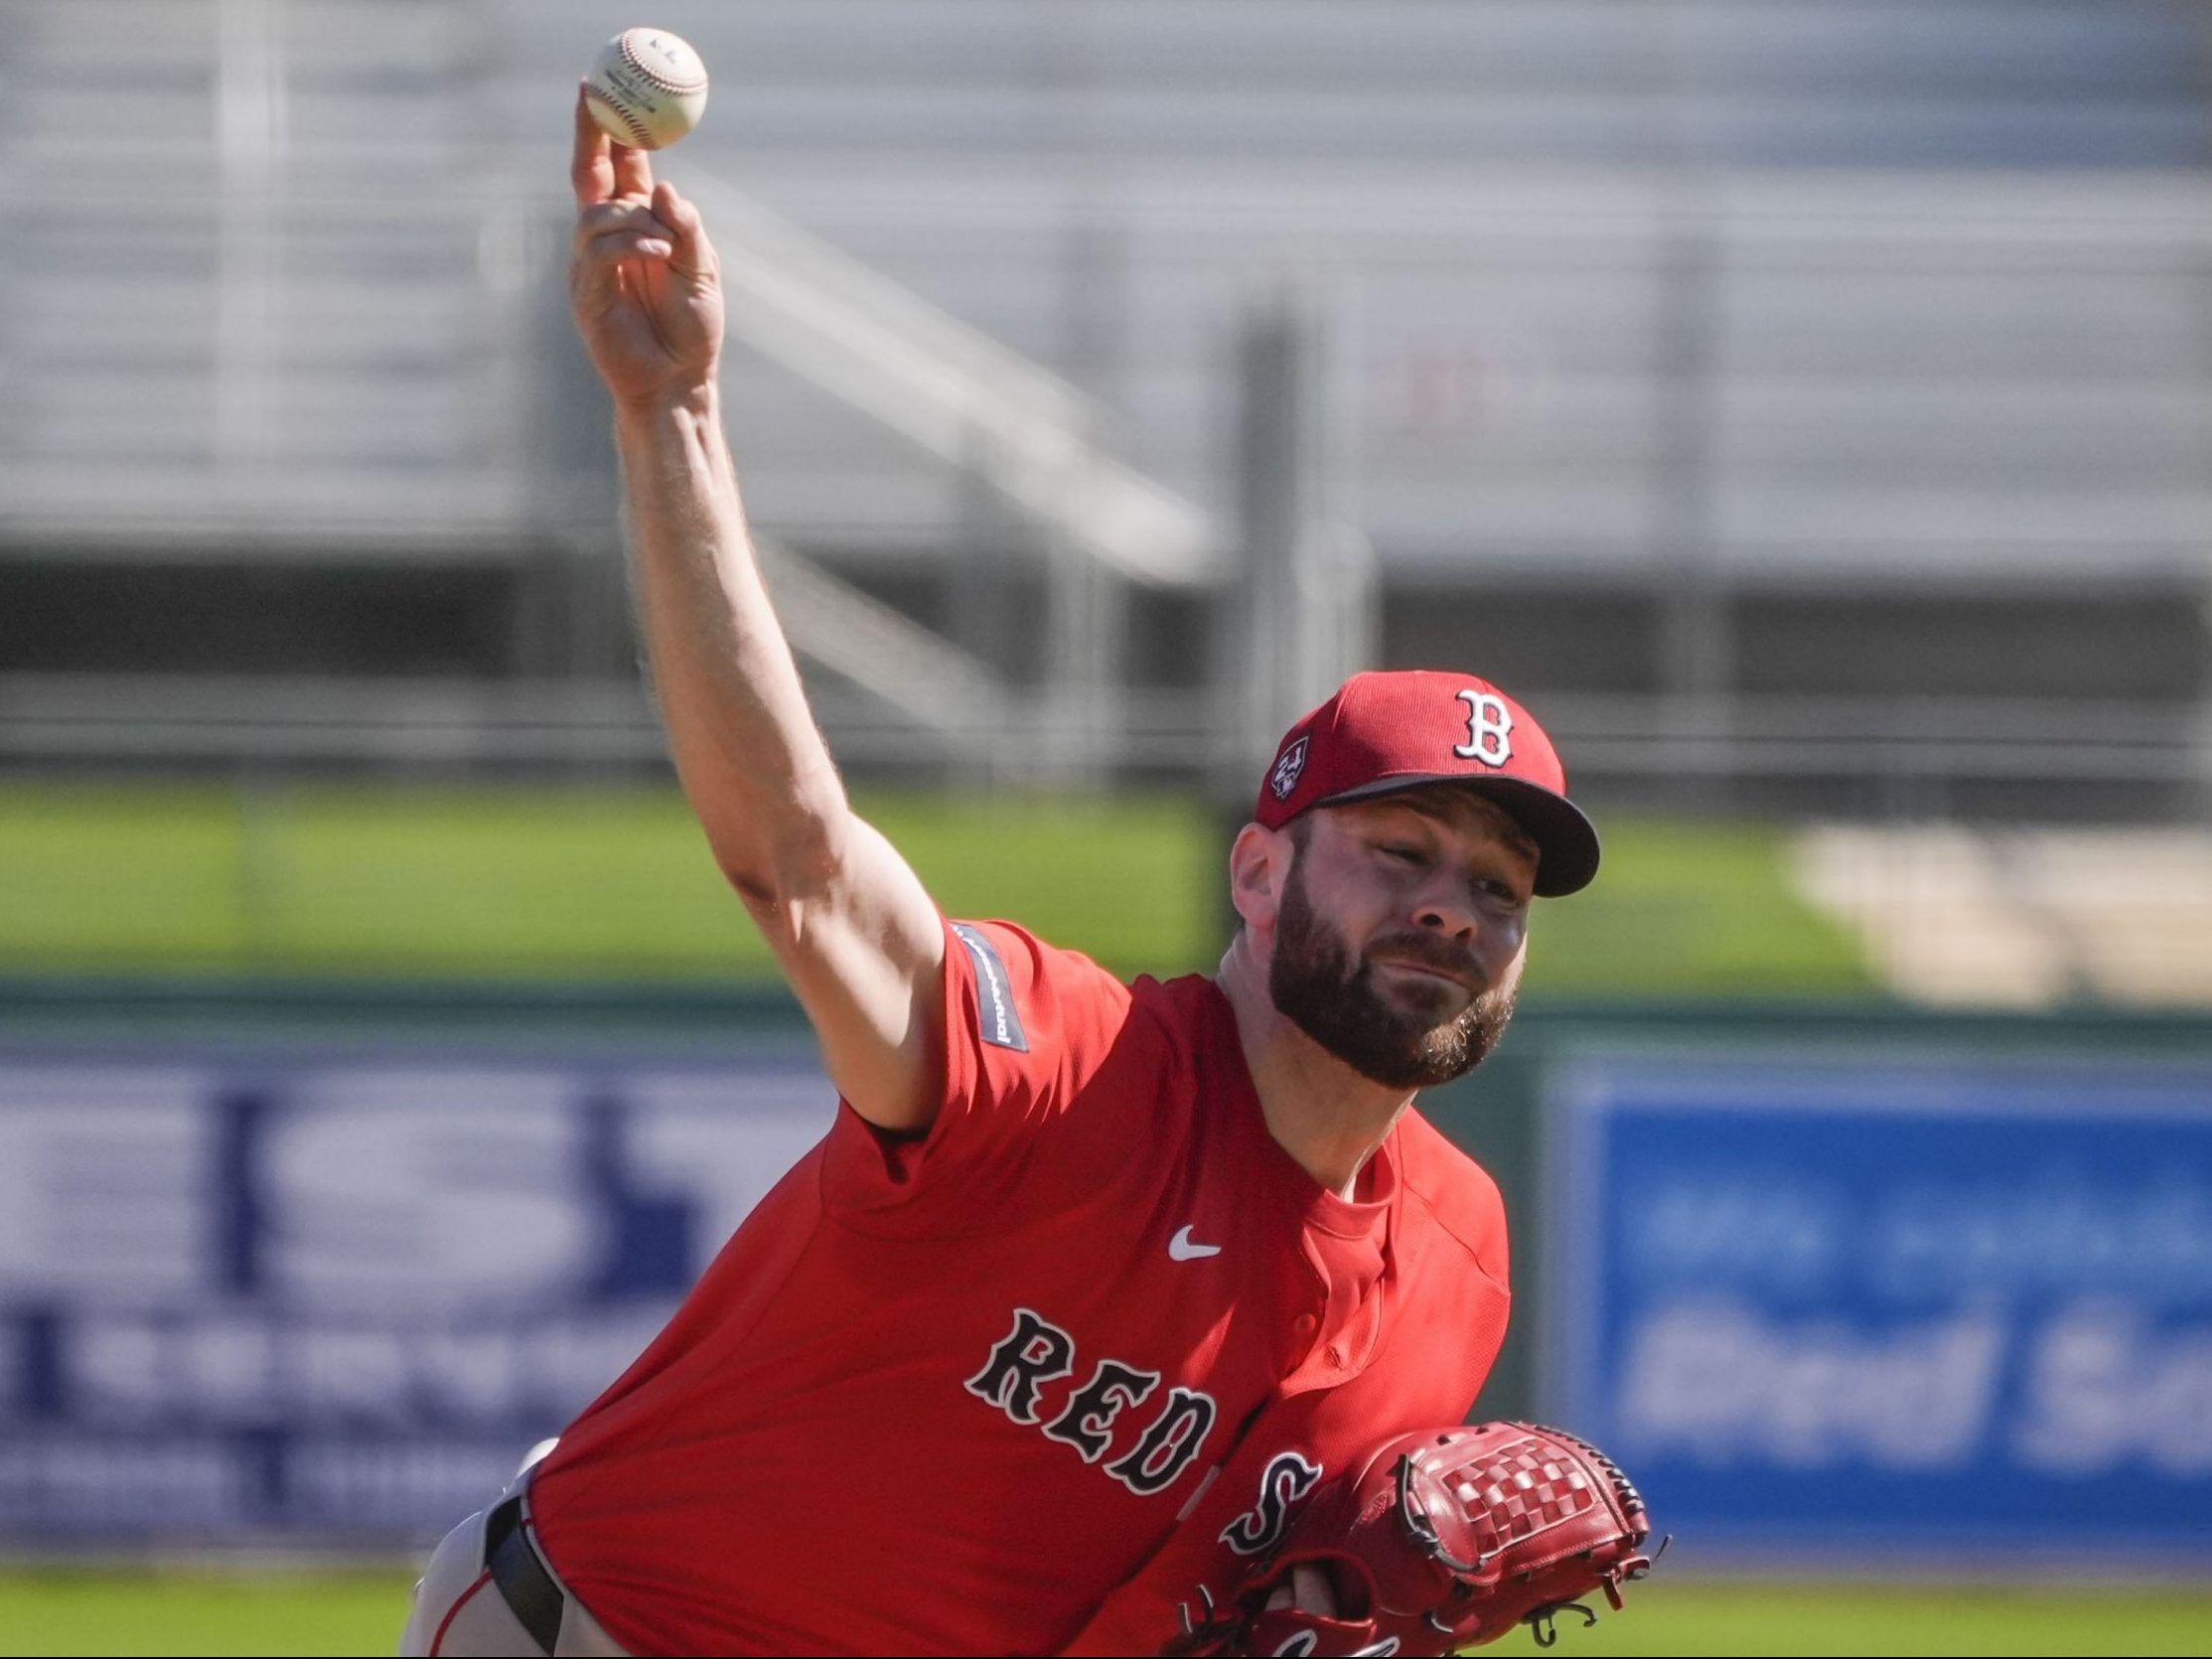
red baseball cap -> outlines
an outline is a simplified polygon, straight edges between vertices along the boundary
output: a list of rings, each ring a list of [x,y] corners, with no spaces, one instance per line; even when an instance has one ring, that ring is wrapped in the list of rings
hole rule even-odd
[[[1357,674],[1287,732],[1260,788],[1254,819],[1275,830],[1308,810],[1438,784],[1458,784],[1493,801],[1513,818],[1541,850],[1535,892],[1542,897],[1578,892],[1595,876],[1601,852],[1596,831],[1586,816],[1567,799],[1564,770],[1549,738],[1523,707],[1488,681],[1469,676],[1428,671]]]

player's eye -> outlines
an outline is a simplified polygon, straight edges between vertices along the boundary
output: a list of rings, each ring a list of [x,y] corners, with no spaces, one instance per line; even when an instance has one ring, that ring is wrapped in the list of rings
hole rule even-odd
[[[1503,906],[1518,909],[1525,905],[1527,901],[1519,889],[1511,882],[1502,878],[1488,877],[1478,877],[1476,881],[1477,889]]]
[[[1417,848],[1401,844],[1384,844],[1380,849],[1386,856],[1409,865],[1417,865],[1425,861],[1425,855]]]

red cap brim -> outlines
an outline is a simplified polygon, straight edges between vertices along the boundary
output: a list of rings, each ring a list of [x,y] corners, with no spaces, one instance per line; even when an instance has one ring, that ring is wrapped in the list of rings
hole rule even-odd
[[[1337,805],[1437,785],[1455,785],[1497,803],[1539,846],[1539,861],[1534,893],[1542,897],[1565,896],[1585,888],[1598,872],[1601,850],[1599,837],[1589,819],[1565,797],[1527,780],[1509,777],[1449,773],[1441,774],[1404,774],[1384,778],[1312,803],[1317,807]]]

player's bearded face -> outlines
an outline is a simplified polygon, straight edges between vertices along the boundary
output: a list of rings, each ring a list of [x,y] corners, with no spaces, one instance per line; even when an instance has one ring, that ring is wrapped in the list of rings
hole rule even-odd
[[[1518,964],[1495,983],[1487,983],[1459,1013],[1441,1021],[1386,994],[1376,980],[1376,956],[1414,962],[1479,981],[1480,970],[1469,955],[1428,934],[1411,931],[1377,936],[1357,958],[1339,931],[1314,908],[1304,875],[1305,853],[1302,846],[1293,860],[1278,912],[1268,987],[1276,1008],[1328,1052],[1370,1080],[1388,1087],[1413,1089],[1446,1083],[1476,1067],[1496,1045],[1513,1015],[1519,979]]]

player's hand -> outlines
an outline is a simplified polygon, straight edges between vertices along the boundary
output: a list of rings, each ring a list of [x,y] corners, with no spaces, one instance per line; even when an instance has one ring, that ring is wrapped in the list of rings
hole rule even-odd
[[[575,107],[571,180],[578,207],[570,276],[572,310],[591,359],[619,404],[644,404],[712,384],[725,327],[719,264],[696,209],[665,182],[655,185],[648,152],[613,143],[588,112],[580,92]]]

